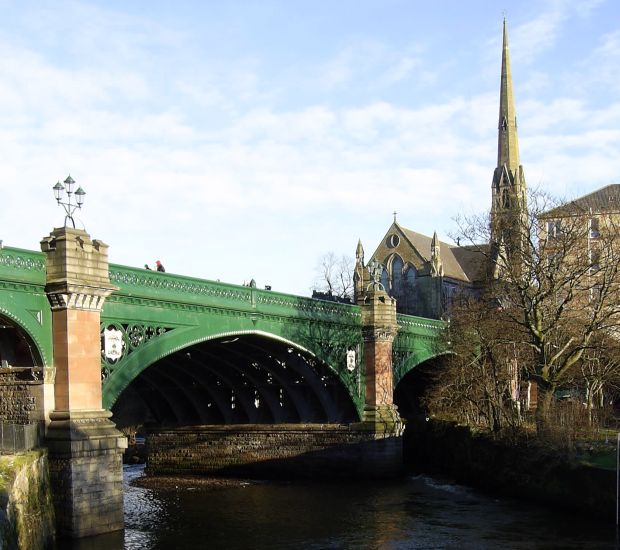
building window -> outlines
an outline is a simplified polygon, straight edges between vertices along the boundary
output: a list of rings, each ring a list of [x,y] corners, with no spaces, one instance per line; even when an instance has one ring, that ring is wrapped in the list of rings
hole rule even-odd
[[[600,236],[599,225],[599,219],[597,218],[590,218],[589,222],[590,230],[590,237],[593,238],[597,238]]]
[[[399,295],[402,293],[402,289],[403,283],[402,284],[403,268],[404,266],[403,261],[399,255],[395,255],[391,263],[391,272],[392,286],[393,292]]]
[[[393,248],[397,247],[400,241],[398,235],[394,234],[388,236],[386,240],[386,244],[389,248]]]
[[[502,207],[505,208],[510,208],[510,198],[508,193],[506,189],[502,190]]]
[[[600,268],[600,252],[596,250],[589,250],[590,269],[593,273],[594,272],[598,271]]]
[[[405,285],[410,288],[414,286],[416,278],[416,270],[414,266],[410,264],[407,264],[407,266],[405,270],[405,275],[404,277],[405,281]]]
[[[561,233],[561,220],[553,220],[547,222],[547,238],[552,239],[560,237]]]

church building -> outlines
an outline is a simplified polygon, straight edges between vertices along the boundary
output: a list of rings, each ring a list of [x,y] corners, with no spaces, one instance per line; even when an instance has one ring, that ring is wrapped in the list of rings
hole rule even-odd
[[[487,276],[497,276],[498,259],[519,243],[514,242],[520,232],[514,230],[517,218],[526,214],[526,185],[523,168],[520,163],[515,110],[506,25],[504,20],[498,132],[498,158],[492,181],[491,196],[491,242],[480,245],[463,246],[441,242],[436,233],[431,237],[403,227],[396,221],[396,217],[370,259],[366,264],[362,244],[358,242],[354,277],[355,301],[360,302],[371,279],[370,266],[382,265],[381,282],[388,294],[397,300],[397,312],[431,318],[442,318],[447,315],[456,296],[461,293],[476,295],[481,289]]]

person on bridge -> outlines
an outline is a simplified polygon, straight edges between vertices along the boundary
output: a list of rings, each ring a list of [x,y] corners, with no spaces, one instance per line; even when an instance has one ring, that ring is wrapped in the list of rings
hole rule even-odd
[[[156,261],[157,271],[160,272],[165,272],[165,269],[162,263],[158,260]]]
[[[148,264],[144,264],[144,268],[147,270],[151,270],[151,269]]]

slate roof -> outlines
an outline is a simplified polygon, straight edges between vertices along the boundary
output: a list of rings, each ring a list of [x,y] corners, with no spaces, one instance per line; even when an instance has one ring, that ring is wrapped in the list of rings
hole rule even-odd
[[[582,214],[590,212],[599,212],[620,211],[620,184],[611,184],[607,186],[548,211],[544,213],[541,217],[548,218]]]
[[[476,246],[458,246],[439,241],[440,245],[440,253],[445,277],[468,282],[474,282],[481,279],[484,272],[485,257],[482,251],[482,247]],[[399,228],[423,259],[427,262],[431,262],[431,246],[432,238],[417,232],[410,230],[398,225]]]

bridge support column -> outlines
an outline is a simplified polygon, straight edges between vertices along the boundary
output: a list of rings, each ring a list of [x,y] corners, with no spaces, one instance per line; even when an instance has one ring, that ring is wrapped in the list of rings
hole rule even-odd
[[[116,289],[109,282],[107,245],[91,238],[85,231],[64,227],[56,229],[40,243],[46,255],[46,292],[52,308],[53,357],[56,374],[54,389],[54,405],[46,435],[49,452],[50,471],[58,532],[60,536],[76,538],[123,529],[122,453],[127,441],[110,420],[111,412],[102,409],[100,322],[100,314],[105,298]]]
[[[367,291],[365,299],[362,305],[362,317],[364,345],[365,387],[365,404],[363,417],[360,427],[374,431],[378,437],[401,437],[403,429],[403,424],[393,400],[393,386],[392,345],[398,329],[396,318],[396,301],[380,288],[372,288]]]

